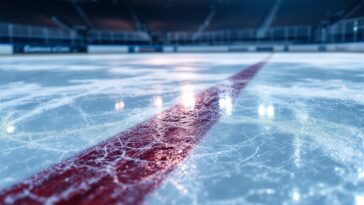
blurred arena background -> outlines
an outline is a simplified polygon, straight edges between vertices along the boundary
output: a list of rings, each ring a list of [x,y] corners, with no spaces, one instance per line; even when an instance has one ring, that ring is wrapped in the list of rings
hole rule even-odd
[[[195,51],[212,52],[265,51],[363,51],[363,45],[355,43],[364,41],[364,4],[362,0],[232,0],[138,0],[131,1],[121,0],[2,0],[0,11],[0,33],[1,53],[53,53],[86,52],[94,53],[107,52],[187,52]]]
[[[188,204],[199,205],[297,205],[364,205],[364,0],[0,0],[0,205],[184,205]]]

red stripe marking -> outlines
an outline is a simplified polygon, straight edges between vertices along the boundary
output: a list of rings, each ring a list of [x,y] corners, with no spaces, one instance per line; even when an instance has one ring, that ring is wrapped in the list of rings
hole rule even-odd
[[[77,155],[33,176],[25,181],[0,192],[0,204],[35,205],[41,204],[74,205],[85,205],[142,204],[146,195],[158,187],[162,181],[180,162],[184,160],[207,132],[218,120],[221,114],[219,103],[219,95],[228,92],[233,99],[237,97],[241,91],[264,65],[265,61],[253,65],[228,79],[229,83],[209,88],[195,96],[195,108],[187,111],[180,103],[144,122],[105,141],[84,151]]]

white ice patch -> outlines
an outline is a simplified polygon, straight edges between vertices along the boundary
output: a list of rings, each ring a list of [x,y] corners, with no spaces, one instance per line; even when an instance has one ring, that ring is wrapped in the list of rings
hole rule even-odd
[[[364,104],[364,91],[363,93],[364,84],[356,83],[344,83],[343,81],[333,80],[324,81],[305,83],[296,83],[291,86],[281,86],[266,84],[258,84],[252,85],[249,92],[256,93],[268,94],[274,96],[288,96],[292,98],[304,98],[309,99],[316,98],[337,100],[348,101],[352,101],[360,104]]]

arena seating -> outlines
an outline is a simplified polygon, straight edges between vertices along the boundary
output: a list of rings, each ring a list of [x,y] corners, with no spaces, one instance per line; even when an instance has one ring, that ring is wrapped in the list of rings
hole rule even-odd
[[[135,7],[135,11],[140,17],[147,25],[151,31],[163,32],[170,31],[196,31],[198,27],[204,20],[208,16],[210,9],[209,11],[208,5],[202,6],[196,5],[198,6],[192,6],[170,7],[161,7],[151,6],[148,10],[140,6]],[[168,18],[165,17],[168,16]]]
[[[212,30],[238,29],[249,28],[255,28],[259,26],[264,20],[264,19],[269,12],[275,1],[276,0],[247,0],[238,2],[239,1],[219,5],[216,10],[216,16],[212,21],[210,27],[207,29]]]
[[[322,22],[329,19],[333,16],[338,15],[346,10],[342,8],[347,8],[359,0],[345,0],[341,1],[323,0],[318,1],[316,0],[283,0],[280,8],[276,16],[273,26],[277,26],[304,25],[318,25]],[[307,11],[311,11],[308,14]]]
[[[92,23],[95,29],[106,30],[117,30],[130,31],[134,29],[132,19],[129,10],[125,4],[115,4],[102,2],[98,3],[94,3],[79,3],[79,5],[84,11]]]
[[[350,14],[349,18],[363,17],[364,13],[364,3],[363,1],[360,5],[359,4],[357,8],[354,9],[356,10],[352,11],[354,12]]]
[[[61,19],[68,25],[72,27],[80,27],[84,26],[84,24],[81,19],[77,14],[74,8],[70,2],[57,2],[57,1],[51,4],[43,4],[43,12],[47,13],[51,16],[55,16]]]
[[[185,1],[174,4],[173,5],[162,3],[167,1],[149,1],[145,0],[131,1],[127,4],[126,1],[115,1],[111,0],[97,1],[84,1],[77,1],[79,6],[83,11],[95,29],[102,30],[125,31],[132,31],[136,29],[129,9],[132,8],[141,20],[151,32],[184,31],[196,31],[198,27],[202,24],[213,8],[217,12],[207,28],[206,26],[206,31],[212,31],[251,28],[255,29],[260,26],[277,0],[249,0],[209,1],[205,0],[197,1]],[[85,27],[85,24],[77,13],[71,2],[67,0],[53,0],[50,4],[48,0],[2,0],[2,6],[0,9],[0,22],[50,27],[57,27],[56,23],[52,21],[52,17],[56,17],[65,24],[72,28]],[[344,15],[353,5],[357,5],[362,0],[344,0],[340,1],[324,0],[283,0],[272,25],[273,27],[305,25],[318,25],[322,22],[330,20],[333,16]],[[364,15],[364,4],[349,15],[350,18]]]
[[[9,0],[2,0],[0,10],[0,22],[5,23],[10,23],[27,25],[40,26],[54,27],[56,26],[46,14],[42,6],[39,2],[35,1],[29,1]]]

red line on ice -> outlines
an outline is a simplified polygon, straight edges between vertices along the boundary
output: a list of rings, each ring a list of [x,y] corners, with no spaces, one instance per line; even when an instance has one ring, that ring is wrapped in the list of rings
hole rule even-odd
[[[0,204],[35,205],[41,204],[74,205],[87,205],[142,204],[146,195],[155,190],[173,169],[190,154],[194,148],[213,125],[217,122],[221,115],[219,104],[219,96],[226,92],[234,99],[264,65],[267,59],[245,69],[228,79],[229,83],[225,83],[210,88],[200,93],[195,96],[195,109],[187,110],[181,104],[177,104],[172,107],[148,120],[114,136],[97,145],[92,147],[69,159],[55,165],[22,182],[0,192]]]

